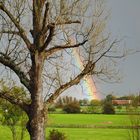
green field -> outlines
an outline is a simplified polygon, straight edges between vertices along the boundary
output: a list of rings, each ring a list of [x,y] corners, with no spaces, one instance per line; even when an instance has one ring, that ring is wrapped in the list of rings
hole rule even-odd
[[[58,130],[62,131],[60,132],[65,132],[66,136],[67,134],[68,140],[112,140],[113,137],[113,140],[127,140],[127,136],[128,130],[124,129],[112,129],[114,130],[108,129],[93,129],[89,128],[91,129],[85,128],[86,129],[82,128],[59,128]]]
[[[87,128],[85,127],[92,125],[101,126],[120,126],[129,125],[129,117],[126,115],[106,115],[84,114],[49,114],[48,118],[49,120],[49,128],[46,129],[47,136],[50,129],[51,130],[55,128],[55,129],[59,129],[58,130],[65,133],[68,138],[68,140],[112,140],[112,138],[115,140],[127,140],[128,138],[128,133],[129,129],[113,128],[114,129],[104,128]],[[12,135],[8,127],[6,126],[0,126],[0,140],[12,140]],[[29,140],[29,137],[27,132],[24,140]],[[59,125],[62,127],[64,128],[60,128]],[[80,128],[79,126],[80,124]]]
[[[129,122],[129,118],[128,115],[107,115],[99,114],[101,115],[93,114],[49,114],[48,118],[49,120],[49,125],[56,126],[60,124],[65,125],[87,125],[91,126],[89,125],[102,126],[128,126],[130,121]]]
[[[112,140],[112,137],[115,140],[127,140],[128,135],[126,134],[128,134],[128,130],[124,129],[100,129],[78,128],[55,128],[58,129],[60,131],[65,133],[68,139],[69,140]],[[10,131],[9,130],[6,126],[4,127],[0,126],[0,140],[12,140],[12,136]],[[26,132],[25,139],[23,140],[29,140],[29,137],[27,133]],[[47,136],[49,131],[50,130],[53,128],[49,128],[45,131],[47,131]]]

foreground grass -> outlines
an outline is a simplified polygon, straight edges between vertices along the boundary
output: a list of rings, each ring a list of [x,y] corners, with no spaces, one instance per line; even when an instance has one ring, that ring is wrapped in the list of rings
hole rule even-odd
[[[58,130],[65,133],[68,138],[68,140],[112,140],[112,137],[115,140],[127,140],[127,130],[125,129],[112,129],[114,130],[108,129],[92,129],[84,128],[86,129],[82,128],[59,128]]]
[[[113,140],[111,139],[118,140],[127,140],[128,138],[128,129],[121,129],[95,128],[70,128],[72,124],[73,126],[80,125],[84,126],[88,125],[105,126],[119,126],[130,125],[129,123],[130,121],[128,116],[126,115],[107,115],[99,114],[101,115],[93,114],[49,114],[48,118],[49,120],[49,126],[52,126],[48,128],[47,127],[46,132],[48,136],[49,131],[53,129],[53,128],[57,129],[61,132],[63,132],[67,135],[68,139],[69,140]],[[10,129],[6,126],[0,126],[0,140],[12,140],[12,135]],[[29,136],[26,132],[24,140],[29,140]],[[64,126],[64,128],[58,128],[56,127],[60,124]],[[19,129],[18,127],[18,131],[19,133]]]
[[[115,140],[127,140],[127,136],[128,134],[126,129],[98,129],[78,128],[55,128],[58,129],[60,132],[64,132],[66,135],[68,139],[69,140],[112,140],[112,137]],[[12,136],[10,130],[5,126],[0,126],[0,140],[12,140]],[[27,133],[26,134],[24,140],[29,140],[29,137]],[[48,135],[50,130],[52,130],[52,128],[48,128],[46,131],[47,135]]]

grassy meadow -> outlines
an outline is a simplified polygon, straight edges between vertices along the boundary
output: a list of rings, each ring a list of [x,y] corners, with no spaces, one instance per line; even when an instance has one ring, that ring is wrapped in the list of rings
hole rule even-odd
[[[74,125],[79,125],[88,126],[86,125],[91,126],[123,126],[121,125],[126,126],[128,126],[130,121],[129,122],[129,118],[128,115],[111,115],[95,114],[49,114],[48,118],[49,122],[48,121],[49,126],[56,126],[60,124],[61,125],[65,125],[63,126],[68,125],[66,126],[71,125],[71,126]]]
[[[112,140],[113,137],[114,139],[115,140],[127,140],[128,138],[128,133],[129,129],[127,129],[117,128],[119,126],[128,126],[130,121],[128,116],[126,115],[116,115],[90,114],[49,114],[48,119],[48,126],[46,130],[46,134],[48,135],[49,131],[53,129],[57,129],[60,131],[65,133],[68,138],[68,140]],[[0,126],[0,140],[12,140],[12,135],[10,129],[6,126]],[[29,140],[28,132],[27,134],[26,132],[24,139],[25,140]],[[116,128],[108,128],[108,126],[115,126]],[[97,128],[92,127],[90,126],[97,126]],[[16,130],[19,131],[19,128]]]
[[[68,138],[68,140],[112,140],[112,137],[115,140],[127,140],[127,131],[129,130],[123,129],[112,129],[114,130],[108,129],[100,129],[84,128],[58,128],[59,131],[60,129],[60,131],[65,133]]]
[[[112,138],[116,138],[113,140],[127,140],[128,137],[127,132],[128,134],[128,130],[124,129],[100,129],[84,128],[54,128],[57,129],[61,132],[64,132],[66,135],[68,139],[69,140],[112,140]],[[12,140],[12,135],[9,129],[7,128],[9,127],[4,126],[0,126],[0,139],[3,140]],[[29,140],[29,137],[27,133],[26,132],[24,139],[25,140]],[[54,129],[53,128],[49,128],[47,129],[46,130],[46,134],[48,135],[50,130]]]

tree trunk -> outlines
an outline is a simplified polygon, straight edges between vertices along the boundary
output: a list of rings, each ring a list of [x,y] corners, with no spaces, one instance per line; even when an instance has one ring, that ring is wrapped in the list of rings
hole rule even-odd
[[[27,124],[27,129],[30,135],[30,140],[45,140],[45,117],[43,112],[41,111],[43,110],[37,110],[39,111],[35,111],[30,113],[29,120]],[[36,110],[35,108],[32,110]]]
[[[32,101],[27,114],[28,114],[29,120],[27,125],[27,129],[30,135],[30,139],[33,140],[45,140],[45,109],[44,105],[43,92],[42,87],[43,89],[42,82],[42,74],[44,62],[44,59],[43,54],[42,54],[37,51],[31,56],[32,58],[32,67],[30,71],[30,75],[31,81],[30,85],[31,87],[31,101]]]

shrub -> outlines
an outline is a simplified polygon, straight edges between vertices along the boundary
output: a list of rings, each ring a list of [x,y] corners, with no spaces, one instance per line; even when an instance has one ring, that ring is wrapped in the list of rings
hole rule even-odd
[[[56,111],[56,110],[55,106],[50,106],[48,109],[48,111],[52,112]]]
[[[117,108],[117,109],[121,110],[122,109],[122,105],[118,105]]]
[[[94,99],[90,101],[90,106],[100,106],[101,105],[101,101]]]
[[[57,131],[59,130],[54,129],[50,131],[48,140],[66,140],[66,137],[64,133]]]
[[[101,107],[99,106],[88,106],[87,109],[87,113],[90,113],[97,114],[101,113]]]
[[[113,105],[111,105],[113,104],[109,102],[105,102],[103,106],[103,114],[115,114],[115,110]]]
[[[65,111],[67,113],[80,113],[80,105],[77,103],[74,102],[70,103],[66,105],[63,107],[63,111]]]

